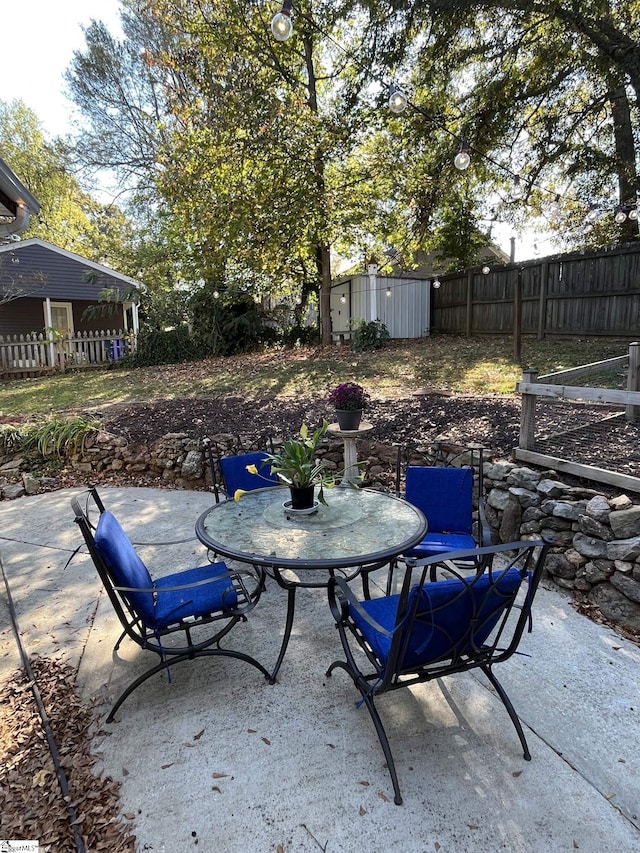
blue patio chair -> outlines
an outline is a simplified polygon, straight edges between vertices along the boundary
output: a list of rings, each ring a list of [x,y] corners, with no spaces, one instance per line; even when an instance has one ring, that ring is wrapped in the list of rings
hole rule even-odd
[[[428,532],[425,538],[412,550],[402,555],[402,561],[419,567],[426,559],[453,551],[466,550],[491,546],[491,532],[486,520],[484,503],[483,460],[482,448],[465,449],[454,455],[447,454],[441,445],[437,445],[432,465],[407,465],[405,469],[405,499],[421,510],[428,520]],[[399,450],[396,477],[398,495],[401,475],[401,450]],[[474,505],[477,501],[477,513],[474,519]],[[393,567],[388,581],[392,583]],[[469,561],[473,567],[474,558]],[[388,585],[387,592],[392,590]]]
[[[493,672],[493,667],[515,654],[525,627],[530,621],[531,606],[542,574],[547,547],[543,542],[515,542],[425,559],[419,580],[412,579],[412,567],[405,568],[401,593],[377,598],[359,600],[343,578],[332,578],[329,585],[329,603],[339,631],[345,659],[332,662],[326,674],[330,677],[336,668],[345,669],[360,692],[374,724],[392,781],[396,805],[403,803],[389,741],[374,700],[388,692],[477,668],[484,672],[502,701],[517,732],[526,761],[531,757],[520,721],[505,691]],[[431,568],[446,557],[450,572],[450,557],[455,563],[474,558],[477,568],[472,577],[458,572],[449,580],[430,581]],[[354,654],[352,647],[365,654]]]
[[[225,455],[219,445],[207,438],[204,443],[207,454],[215,498],[219,503],[221,490],[225,499],[233,499],[236,490],[251,491],[261,488],[282,485],[277,476],[271,473],[270,465],[265,463],[267,450],[260,450],[248,452],[242,452],[232,455]],[[259,476],[250,473],[246,468],[250,465],[256,465]],[[267,437],[266,441],[269,447],[269,452],[273,452],[273,445],[271,437]]]
[[[106,722],[111,722],[119,708],[129,695],[148,679],[165,668],[169,674],[170,665],[204,656],[224,656],[238,659],[254,666],[269,680],[270,674],[256,659],[242,652],[220,647],[220,641],[237,624],[243,621],[257,603],[264,586],[262,569],[244,573],[230,571],[223,561],[181,571],[153,579],[115,516],[106,510],[94,486],[88,492],[86,509],[74,498],[71,502],[75,517],[95,566],[123,628],[114,648],[114,653],[127,636],[144,649],[156,653],[161,660],[128,685],[111,708]],[[100,512],[95,528],[90,519],[90,512],[96,509]]]

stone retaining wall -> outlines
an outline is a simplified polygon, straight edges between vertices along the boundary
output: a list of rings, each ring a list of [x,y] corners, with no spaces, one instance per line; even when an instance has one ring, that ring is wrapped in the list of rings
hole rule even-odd
[[[640,630],[640,508],[626,495],[606,496],[590,488],[570,486],[558,480],[554,471],[538,471],[506,461],[484,462],[485,506],[494,541],[504,542],[542,537],[553,545],[546,564],[547,575],[561,587],[581,592],[609,618],[634,630]],[[203,442],[182,433],[168,434],[149,445],[130,446],[124,438],[102,431],[88,438],[83,452],[73,455],[69,462],[75,470],[86,475],[87,482],[109,481],[110,475],[128,476],[138,484],[154,482],[176,488],[191,489],[211,488],[212,483]],[[358,441],[359,458],[367,461],[364,485],[394,491],[397,448],[365,439]],[[0,474],[12,474],[0,488],[5,499],[36,492],[47,485],[25,472],[21,459],[0,459]],[[342,444],[339,438],[327,438],[320,454],[337,470],[343,467]],[[238,439],[244,450],[256,449],[250,437],[220,434],[212,437],[226,452],[237,450]],[[413,453],[411,462],[425,464],[426,457],[422,460]],[[14,482],[20,472],[22,482]]]

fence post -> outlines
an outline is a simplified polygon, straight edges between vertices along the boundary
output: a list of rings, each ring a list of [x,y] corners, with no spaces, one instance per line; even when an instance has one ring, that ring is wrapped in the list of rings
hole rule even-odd
[[[519,441],[519,449],[533,450],[535,443],[535,418],[536,394],[522,393],[521,413],[521,417]],[[523,383],[535,383],[538,375],[537,371],[533,370],[524,370],[522,380]]]
[[[627,383],[627,391],[631,392],[636,391],[640,391],[640,343],[634,342],[629,345],[629,363]],[[625,416],[628,421],[633,421],[640,420],[640,406],[630,405],[625,406]]]
[[[513,332],[514,360],[519,363],[521,359],[522,316],[522,269],[520,266],[517,270],[514,292],[513,305]]]
[[[547,288],[548,284],[549,264],[546,260],[541,266],[539,295],[538,314],[538,319],[537,340],[543,340],[545,336],[546,321]]]
[[[470,269],[467,274],[466,301],[465,333],[467,338],[472,335],[473,326],[472,322],[473,310],[473,271]]]

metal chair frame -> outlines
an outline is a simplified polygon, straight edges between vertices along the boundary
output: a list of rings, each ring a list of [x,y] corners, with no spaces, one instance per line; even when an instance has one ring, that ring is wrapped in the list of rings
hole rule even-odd
[[[398,596],[384,597],[381,603],[397,605],[394,625],[380,625],[371,616],[371,601],[360,601],[343,578],[332,578],[328,590],[330,607],[338,628],[346,660],[335,660],[325,673],[329,677],[337,667],[346,670],[361,694],[375,727],[393,784],[396,804],[402,803],[398,779],[389,741],[374,701],[379,696],[392,691],[477,668],[486,675],[505,707],[518,735],[526,761],[531,757],[520,720],[504,689],[493,672],[494,665],[505,661],[515,653],[525,628],[530,622],[531,607],[542,573],[548,546],[540,541],[511,543],[435,557],[425,561],[417,584],[412,576],[412,567],[406,567],[401,591]],[[458,572],[453,581],[430,581],[431,569],[439,563],[446,563],[448,568],[472,557],[478,566],[472,577]],[[438,616],[452,601],[465,606],[470,616],[468,623],[459,625],[449,634],[439,626]],[[423,644],[423,660],[404,662],[409,653],[420,658],[420,647],[416,650],[411,644],[416,642],[414,631],[425,631],[425,624],[437,636],[442,646],[430,660],[428,644]],[[528,581],[528,589],[522,601],[516,598],[518,589],[506,595],[498,584],[504,584],[503,572],[513,567],[519,572],[522,582],[513,575],[509,579],[520,587]],[[440,593],[450,594],[454,597],[447,604],[425,607],[424,603]],[[375,649],[370,640],[378,637],[389,643],[388,653],[384,657]],[[498,613],[497,621],[486,638],[482,633],[490,623],[486,610],[494,607],[490,614]],[[497,554],[505,556],[512,552],[505,569],[493,566]],[[365,653],[356,660],[351,643]],[[514,609],[520,609],[517,618],[511,615]],[[498,595],[498,603],[488,597]],[[360,626],[354,620],[355,613]]]
[[[153,652],[161,658],[160,662],[144,672],[124,689],[112,707],[105,721],[111,722],[119,708],[132,692],[152,676],[174,664],[204,656],[226,656],[246,662],[259,670],[268,681],[271,675],[262,664],[250,655],[234,650],[222,648],[219,642],[239,623],[247,620],[247,615],[257,604],[264,586],[264,571],[259,567],[246,572],[229,571],[224,563],[217,563],[218,572],[207,579],[190,584],[179,584],[157,588],[154,580],[152,588],[118,586],[109,567],[96,547],[94,535],[98,527],[90,521],[90,500],[101,516],[106,509],[95,487],[89,487],[85,509],[77,498],[71,500],[72,509],[95,567],[122,626],[123,630],[114,647],[114,655],[127,636],[143,649]],[[161,627],[150,627],[136,610],[128,594],[135,593],[149,593],[154,596],[154,603],[161,594],[198,588],[206,584],[219,582],[224,579],[228,581],[235,593],[236,606],[201,615],[187,616]],[[213,626],[213,632],[197,642],[192,635],[194,631],[208,625]],[[164,639],[173,636],[180,638],[180,645],[166,644]]]

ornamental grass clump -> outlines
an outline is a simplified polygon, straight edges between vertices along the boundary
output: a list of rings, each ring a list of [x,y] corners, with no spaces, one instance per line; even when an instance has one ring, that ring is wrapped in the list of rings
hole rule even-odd
[[[338,384],[330,393],[328,399],[329,403],[333,404],[337,410],[362,410],[368,405],[369,399],[369,395],[361,385],[351,382]]]

